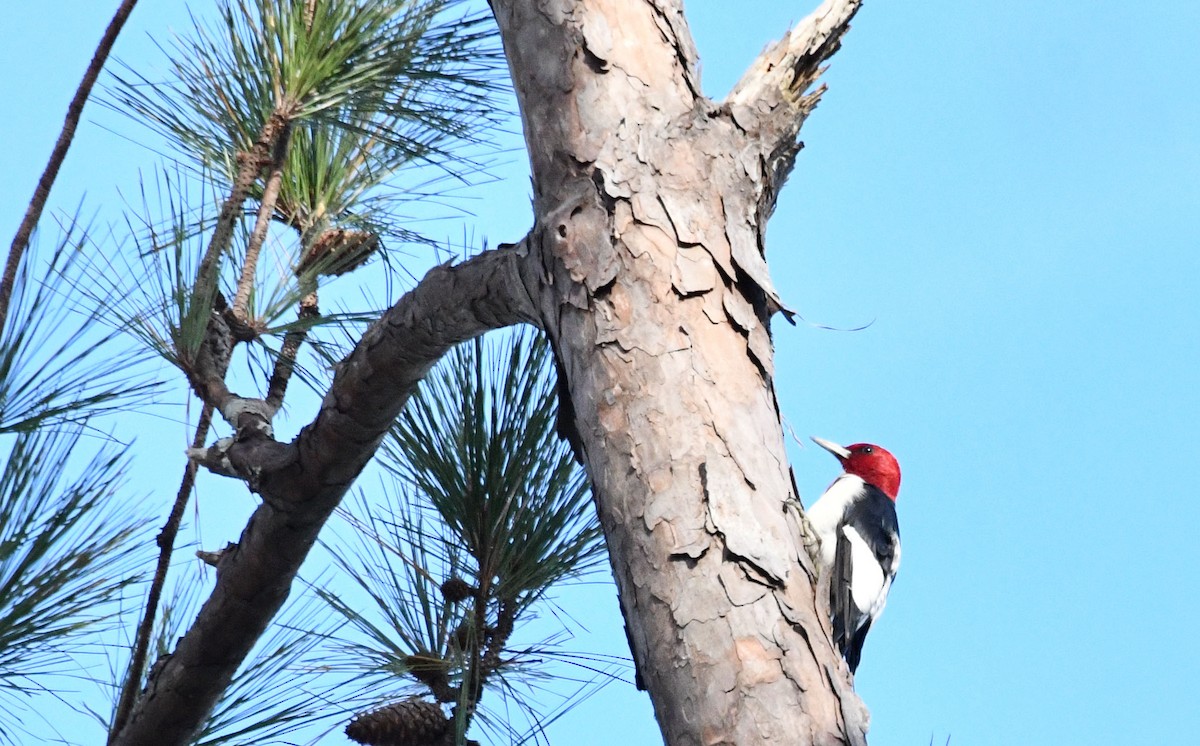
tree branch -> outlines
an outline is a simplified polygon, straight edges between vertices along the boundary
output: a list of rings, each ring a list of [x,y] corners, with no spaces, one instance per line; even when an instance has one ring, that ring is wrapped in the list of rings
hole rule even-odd
[[[309,289],[301,299],[297,318],[298,326],[286,333],[268,383],[265,401],[275,411],[282,407],[288,384],[294,369],[297,355],[308,334],[308,324],[319,318],[318,297],[314,282],[310,284]]]
[[[821,6],[775,43],[771,45],[753,62],[725,100],[725,105],[730,107],[739,123],[758,130],[768,139],[766,144],[778,149],[793,144],[807,116],[816,105],[823,91],[823,87],[812,93],[806,93],[822,72],[821,66],[837,51],[853,17],[861,6],[861,0],[825,0]]]
[[[827,0],[777,42],[769,46],[750,66],[723,103],[736,122],[755,139],[762,154],[762,166],[767,176],[758,200],[758,210],[764,222],[773,211],[777,196],[793,167],[802,144],[796,139],[804,122],[818,103],[825,90],[823,85],[810,93],[809,90],[823,71],[822,65],[840,48],[841,39],[849,29],[849,23],[861,6],[861,0]]]
[[[195,480],[197,465],[190,460],[186,465],[173,507],[164,526],[157,539],[160,552],[156,569],[147,598],[144,613],[138,628],[128,669],[110,731],[109,742],[122,728],[134,703],[144,671],[158,608],[174,548],[175,541]],[[212,405],[205,404],[202,408],[193,440],[193,447],[202,446],[210,428],[213,411]]]
[[[93,87],[122,28],[136,4],[136,0],[123,0],[101,39],[77,90],[69,105],[63,126],[49,160],[35,188],[34,194],[10,247],[3,276],[0,280],[0,329],[4,328],[17,271],[34,229],[38,223],[59,170],[67,154],[87,100]]]
[[[245,324],[248,320],[248,303],[254,284],[259,255],[267,236],[282,186],[283,175],[291,139],[292,125],[287,121],[272,144],[271,159],[256,220],[249,239],[232,307],[234,316]]]
[[[233,239],[235,227],[251,188],[262,170],[271,164],[279,142],[289,131],[289,122],[286,115],[277,110],[271,114],[261,128],[258,138],[248,151],[239,154],[239,167],[229,193],[223,203],[213,228],[208,246],[197,268],[196,279],[192,289],[192,304],[188,313],[192,324],[199,324],[201,318],[207,317],[213,307],[218,290],[218,280],[220,272],[220,258],[229,248]]]
[[[233,469],[261,493],[263,502],[251,518],[238,543],[220,554],[216,588],[173,653],[158,663],[127,724],[112,743],[124,745],[184,744],[200,727],[243,659],[286,599],[290,585],[323,525],[374,453],[390,425],[425,374],[451,346],[493,329],[536,320],[535,309],[519,276],[526,246],[487,251],[457,266],[439,265],[370,327],[351,354],[340,363],[317,418],[289,445],[252,432],[230,443],[224,454]]]

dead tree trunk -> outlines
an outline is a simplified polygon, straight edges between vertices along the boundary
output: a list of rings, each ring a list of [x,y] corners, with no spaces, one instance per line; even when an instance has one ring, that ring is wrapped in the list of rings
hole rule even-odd
[[[813,570],[784,507],[794,499],[774,390],[769,318],[780,306],[764,260],[764,233],[776,192],[795,159],[797,131],[821,92],[805,95],[825,58],[835,51],[858,2],[829,2],[761,58],[724,103],[701,95],[694,48],[678,2],[667,0],[493,1],[522,112],[532,167],[538,225],[530,242],[532,264],[526,281],[565,371],[581,451],[593,483],[635,656],[668,744],[852,743],[864,741],[865,713],[849,686],[815,608]]]
[[[695,51],[678,0],[492,0],[520,101],[535,185],[535,227],[519,244],[485,253],[455,268],[438,268],[376,323],[340,367],[316,419],[290,444],[278,443],[248,415],[236,438],[196,456],[203,465],[247,481],[264,498],[238,543],[222,554],[215,591],[171,656],[159,662],[115,744],[186,744],[286,596],[292,580],[323,524],[375,450],[416,383],[450,345],[498,327],[524,322],[540,324],[553,341],[565,380],[579,452],[591,475],[633,648],[668,744],[865,744],[866,714],[831,643],[811,564],[800,541],[774,386],[769,319],[781,307],[764,260],[765,224],[799,147],[795,137],[821,92],[808,92],[858,7],[858,0],[830,0],[757,60],[725,102],[713,102],[700,93]]]

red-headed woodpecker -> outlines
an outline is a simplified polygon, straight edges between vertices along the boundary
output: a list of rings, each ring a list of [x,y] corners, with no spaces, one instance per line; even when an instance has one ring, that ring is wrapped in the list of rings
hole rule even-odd
[[[900,563],[901,549],[895,502],[901,481],[899,464],[891,453],[877,445],[861,443],[844,447],[814,436],[813,441],[836,456],[845,470],[805,514],[821,541],[820,558],[823,572],[831,572],[830,595],[834,641],[853,672],[857,669],[866,635],[872,624],[882,611]]]

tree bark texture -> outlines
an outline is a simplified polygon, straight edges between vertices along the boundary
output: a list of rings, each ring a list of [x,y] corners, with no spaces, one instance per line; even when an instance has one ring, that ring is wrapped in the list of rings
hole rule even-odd
[[[533,174],[535,226],[519,244],[486,252],[456,267],[438,267],[372,326],[338,370],[317,416],[290,445],[275,442],[268,431],[239,428],[239,438],[192,455],[211,470],[242,478],[264,498],[238,542],[220,555],[215,590],[173,653],[157,663],[116,744],[183,744],[196,732],[251,647],[280,607],[321,527],[372,455],[419,380],[450,346],[495,328],[525,322],[542,326],[554,344],[572,410],[577,446],[591,476],[635,657],[668,745],[865,744],[866,713],[832,644],[812,565],[802,544],[775,393],[770,317],[782,307],[763,258],[766,221],[798,150],[796,135],[822,91],[808,92],[858,7],[859,0],[830,0],[759,57],[724,103],[701,95],[696,53],[678,0],[492,0],[520,103]]]
[[[527,277],[566,378],[583,458],[591,475],[634,654],[668,745],[865,743],[866,714],[830,641],[815,595],[815,573],[785,507],[795,500],[774,391],[769,317],[781,306],[763,258],[766,221],[798,147],[794,136],[821,92],[806,94],[824,59],[835,50],[858,3],[831,1],[761,57],[725,103],[701,96],[695,52],[678,0],[493,0],[524,119],[542,241],[530,245],[539,275]]]

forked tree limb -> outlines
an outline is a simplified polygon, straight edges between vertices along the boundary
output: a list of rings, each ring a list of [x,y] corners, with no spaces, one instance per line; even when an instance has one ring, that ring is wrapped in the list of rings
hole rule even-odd
[[[378,447],[388,429],[424,374],[454,345],[493,329],[535,320],[534,309],[519,275],[525,251],[523,246],[491,250],[455,266],[439,265],[370,327],[351,354],[341,363],[316,418],[290,445],[255,436],[231,443],[225,454],[242,476],[255,484],[263,499],[237,543],[220,554],[215,589],[172,654],[156,663],[145,691],[139,698],[124,729],[112,740],[112,744],[153,746],[187,743],[201,726],[238,667],[285,600],[294,577],[325,522]]]

